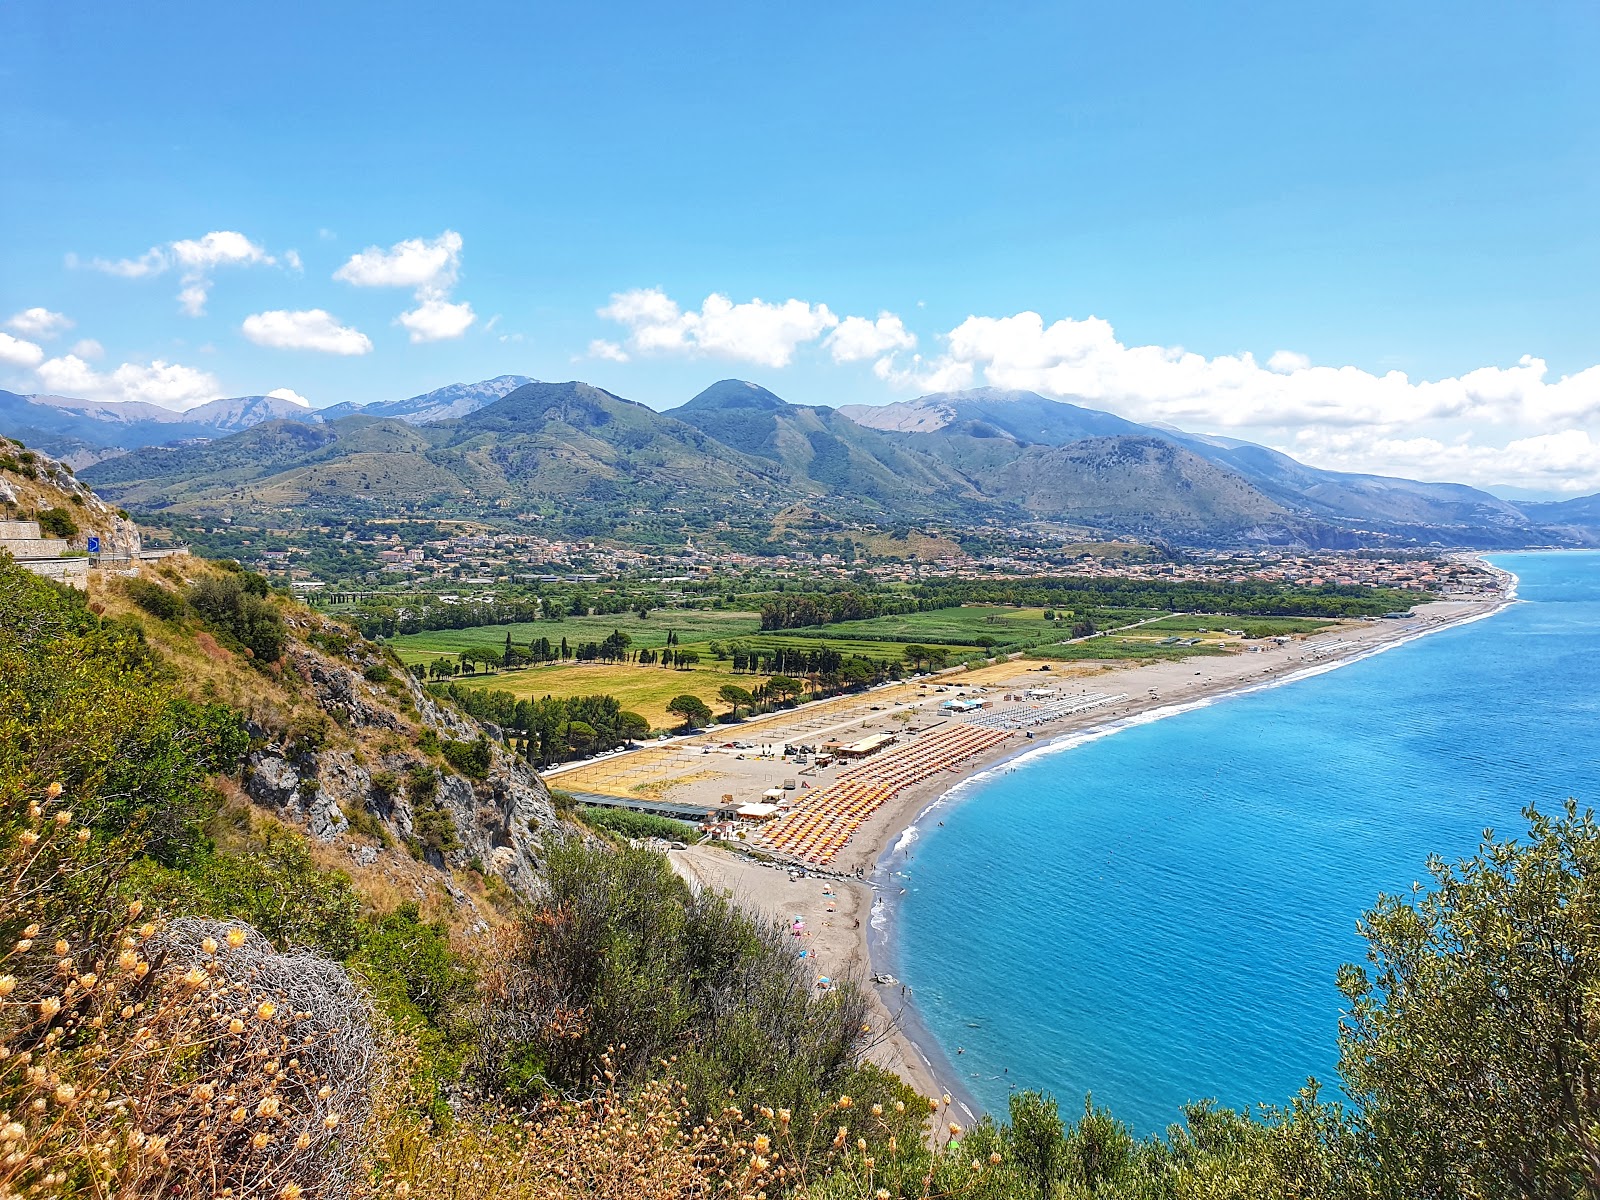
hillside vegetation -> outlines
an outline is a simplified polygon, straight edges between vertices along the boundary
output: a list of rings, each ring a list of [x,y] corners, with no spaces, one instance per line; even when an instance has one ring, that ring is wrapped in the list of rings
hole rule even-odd
[[[156,618],[95,612],[88,599],[0,563],[0,874],[6,882],[0,982],[0,1184],[17,1196],[266,1196],[617,1197],[1121,1197],[1586,1197],[1600,1194],[1592,1104],[1563,1083],[1600,1065],[1582,1002],[1599,983],[1592,880],[1600,863],[1600,829],[1573,808],[1554,821],[1536,815],[1526,844],[1494,843],[1456,869],[1436,863],[1434,889],[1410,900],[1384,900],[1365,920],[1372,961],[1339,979],[1350,1006],[1341,1059],[1351,1107],[1328,1105],[1312,1087],[1288,1107],[1251,1116],[1196,1105],[1163,1138],[1141,1140],[1093,1105],[1067,1120],[1051,1098],[1019,1092],[1006,1119],[966,1129],[862,1057],[880,1034],[853,984],[819,995],[775,929],[707,893],[692,894],[657,855],[548,831],[538,864],[541,886],[487,923],[453,927],[325,865],[304,825],[269,818],[233,785],[266,737],[256,720],[222,699],[200,699],[151,634]],[[198,691],[262,690],[293,711],[293,688],[241,646]],[[266,596],[289,630],[305,615]],[[293,663],[298,637],[288,634],[279,663]]]

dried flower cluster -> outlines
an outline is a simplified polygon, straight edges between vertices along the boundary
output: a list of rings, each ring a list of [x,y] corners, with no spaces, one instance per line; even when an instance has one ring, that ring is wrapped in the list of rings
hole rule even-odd
[[[311,956],[280,956],[258,935],[236,924],[148,920],[136,901],[113,919],[73,922],[71,930],[49,928],[42,899],[74,874],[77,839],[66,811],[46,812],[60,793],[53,787],[44,804],[35,803],[0,863],[7,889],[0,933],[6,940],[0,959],[0,1197],[211,1195],[262,1197],[339,1194],[359,1156],[351,1134],[366,1122],[375,1066],[371,1021],[361,996],[337,966]]]

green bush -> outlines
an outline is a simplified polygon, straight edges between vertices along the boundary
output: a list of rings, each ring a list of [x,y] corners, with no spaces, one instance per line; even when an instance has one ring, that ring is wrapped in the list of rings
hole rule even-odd
[[[176,620],[184,614],[186,608],[184,599],[174,591],[156,582],[134,577],[122,580],[122,589],[137,606],[161,620]]]
[[[67,539],[75,537],[80,530],[68,510],[58,507],[53,507],[38,513],[38,521],[42,533],[46,536]]]
[[[492,762],[492,756],[487,738],[481,735],[473,741],[458,741],[446,738],[440,740],[440,749],[447,762],[462,775],[475,780],[485,780]]]
[[[709,889],[693,894],[662,856],[641,849],[592,850],[575,841],[546,845],[547,888],[524,911],[503,953],[494,985],[475,1013],[477,1041],[471,1071],[480,1086],[515,1103],[558,1089],[589,1086],[607,1052],[623,1086],[649,1079],[672,1057],[695,1115],[753,1102],[792,1108],[799,1127],[822,1095],[833,1094],[857,1070],[867,1044],[868,997],[849,983],[819,996],[808,963],[797,959],[784,927],[757,921]]]
[[[272,601],[267,598],[268,586],[264,577],[245,572],[201,579],[191,586],[187,600],[208,626],[228,640],[249,651],[254,658],[271,663],[281,657],[288,635],[281,616]]]

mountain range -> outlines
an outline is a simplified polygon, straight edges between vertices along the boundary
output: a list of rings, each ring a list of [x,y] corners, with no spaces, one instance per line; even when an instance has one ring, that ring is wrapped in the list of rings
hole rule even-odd
[[[472,384],[454,384],[407,399],[363,405],[343,403],[319,410],[274,395],[218,399],[181,412],[139,401],[97,401],[50,395],[24,395],[0,390],[0,430],[79,469],[134,449],[223,437],[272,419],[317,424],[356,414],[390,417],[415,424],[465,415],[533,381],[526,376],[508,375]]]
[[[780,526],[828,533],[854,523],[881,526],[932,520],[958,527],[1001,529],[1037,524],[1062,532],[1127,535],[1191,545],[1269,544],[1332,547],[1426,545],[1497,547],[1600,544],[1600,500],[1514,504],[1470,487],[1319,470],[1259,445],[1150,425],[1028,392],[983,388],[881,406],[826,407],[791,404],[755,383],[723,379],[673,411],[660,412],[581,382],[551,383],[506,376],[385,404],[287,413],[204,442],[136,448],[84,472],[99,492],[131,509],[200,518],[278,512],[285,522],[325,515],[541,520],[569,533],[679,540],[685,530],[755,537]]]

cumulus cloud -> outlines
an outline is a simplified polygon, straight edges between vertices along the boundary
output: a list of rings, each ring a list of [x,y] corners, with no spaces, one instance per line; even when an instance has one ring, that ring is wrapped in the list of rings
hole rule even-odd
[[[215,398],[221,391],[219,381],[209,373],[179,364],[156,360],[148,364],[125,363],[108,373],[97,372],[81,358],[71,354],[47,360],[38,366],[37,372],[46,392],[103,401],[141,401],[180,411],[186,410]]]
[[[363,333],[351,327],[342,325],[331,314],[321,309],[298,311],[273,310],[249,315],[240,327],[247,338],[258,345],[284,349],[302,349],[347,356],[363,355],[372,351],[372,343]]]
[[[591,358],[600,359],[623,363],[630,361],[630,356],[619,343],[603,339],[595,339],[590,342],[587,355]]]
[[[0,332],[0,362],[10,366],[35,367],[43,361],[44,355],[41,347],[34,343]]]
[[[408,330],[410,343],[417,344],[461,337],[474,322],[476,316],[467,302],[451,303],[442,299],[424,299],[416,309],[401,314],[397,319],[399,324]]]
[[[1600,486],[1594,436],[1583,427],[1600,423],[1600,367],[1555,377],[1544,360],[1526,355],[1511,367],[1488,366],[1439,380],[1414,380],[1403,372],[1373,373],[1349,366],[1317,366],[1305,355],[1281,349],[1259,364],[1249,352],[1208,357],[1175,346],[1123,344],[1108,321],[1095,317],[1047,322],[1035,312],[1002,317],[970,316],[943,336],[944,352],[927,359],[915,356],[905,371],[880,363],[874,370],[897,387],[941,392],[982,384],[1030,390],[1111,410],[1127,417],[1205,432],[1225,431],[1283,448],[1315,466],[1465,482],[1574,490]]]
[[[1587,430],[1574,428],[1510,439],[1504,446],[1479,443],[1470,432],[1450,436],[1392,435],[1380,430],[1329,430],[1303,429],[1285,449],[1304,462],[1327,469],[1384,474],[1435,481],[1461,482],[1479,486],[1510,485],[1573,495],[1600,491],[1600,441]]]
[[[932,378],[1028,389],[1110,405],[1134,418],[1210,427],[1393,426],[1433,420],[1466,419],[1490,422],[1588,420],[1600,415],[1600,367],[1552,380],[1545,361],[1526,355],[1510,368],[1488,367],[1437,381],[1414,381],[1398,370],[1379,375],[1353,367],[1314,366],[1301,356],[1277,354],[1263,367],[1247,352],[1210,358],[1176,347],[1123,345],[1109,323],[1099,318],[1061,319],[1047,326],[1038,313],[1026,312],[1004,318],[971,316],[946,335],[946,352],[902,380],[923,387]]]
[[[311,404],[306,398],[289,388],[278,388],[266,393],[266,397],[282,399],[301,406],[309,408]]]
[[[74,327],[74,322],[62,313],[54,312],[42,307],[34,307],[15,314],[6,323],[8,327],[26,336],[43,340],[51,339]]]
[[[353,256],[333,274],[333,279],[361,287],[450,288],[458,275],[463,239],[458,232],[447,230],[435,239],[409,239],[396,243],[387,249],[371,246]]]
[[[408,239],[395,243],[387,249],[373,245],[354,255],[334,273],[333,279],[360,287],[413,288],[418,307],[401,314],[396,322],[407,329],[412,344],[460,338],[477,318],[468,302],[452,302],[448,299],[459,277],[463,240],[459,233],[448,229],[434,239]]]
[[[898,351],[915,349],[917,338],[906,329],[900,317],[888,312],[881,312],[876,320],[855,316],[845,317],[824,341],[836,363],[848,363],[880,358]]]
[[[104,348],[96,339],[86,338],[78,341],[71,347],[71,353],[83,359],[92,360],[97,360],[104,356]]]
[[[703,354],[777,368],[788,365],[799,345],[813,341],[841,323],[825,304],[812,305],[794,298],[777,305],[757,299],[737,304],[718,292],[707,297],[699,310],[683,310],[661,290],[652,288],[616,293],[598,315],[627,327],[626,348],[639,353]]]
[[[217,267],[239,267],[277,264],[277,259],[245,235],[236,231],[212,231],[197,239],[181,239],[153,247],[138,257],[112,260],[94,257],[88,264],[91,268],[122,278],[142,278],[177,270],[181,272],[179,299],[180,310],[191,316],[203,316],[212,283],[212,275]],[[76,256],[68,255],[68,266],[79,265]]]

